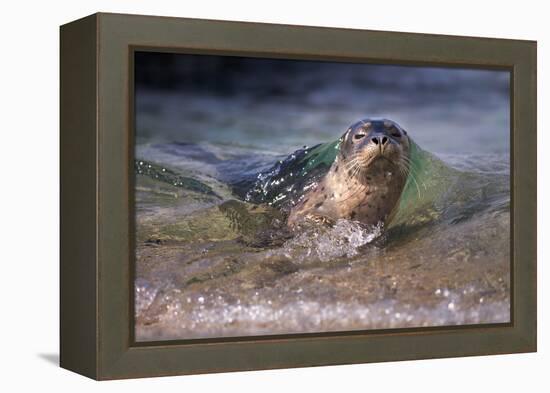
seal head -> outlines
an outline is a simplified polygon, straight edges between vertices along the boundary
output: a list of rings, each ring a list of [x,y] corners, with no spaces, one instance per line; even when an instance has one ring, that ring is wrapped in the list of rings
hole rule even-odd
[[[287,224],[292,227],[304,219],[332,221],[342,218],[353,220],[368,225],[387,224],[391,219],[407,180],[410,164],[410,142],[406,131],[395,122],[385,119],[372,119],[368,118],[352,124],[340,139],[338,155],[327,173],[314,188],[306,192],[291,210]]]

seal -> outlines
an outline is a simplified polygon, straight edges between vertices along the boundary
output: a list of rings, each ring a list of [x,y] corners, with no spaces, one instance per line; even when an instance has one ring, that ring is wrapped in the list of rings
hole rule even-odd
[[[368,118],[359,121],[350,126],[339,141],[337,156],[327,173],[318,181],[317,185],[304,193],[297,204],[291,209],[287,222],[288,227],[293,227],[306,220],[312,220],[318,222],[332,222],[341,218],[352,220],[367,225],[387,224],[391,219],[406,183],[410,167],[410,148],[411,142],[405,130],[395,122],[387,119],[374,119]]]

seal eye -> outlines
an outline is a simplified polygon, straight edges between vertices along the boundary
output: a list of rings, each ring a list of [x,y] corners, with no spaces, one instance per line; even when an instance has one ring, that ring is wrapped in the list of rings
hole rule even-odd
[[[366,134],[355,134],[354,136],[354,140],[358,140],[365,137]]]
[[[392,137],[399,138],[401,137],[401,134],[398,132],[393,132],[391,135]]]

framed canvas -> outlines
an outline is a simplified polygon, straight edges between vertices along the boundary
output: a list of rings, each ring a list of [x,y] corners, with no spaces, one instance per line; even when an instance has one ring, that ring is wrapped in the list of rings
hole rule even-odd
[[[61,335],[60,366],[98,380],[109,379],[525,352],[536,351],[536,42],[525,41],[98,13],[61,26]]]

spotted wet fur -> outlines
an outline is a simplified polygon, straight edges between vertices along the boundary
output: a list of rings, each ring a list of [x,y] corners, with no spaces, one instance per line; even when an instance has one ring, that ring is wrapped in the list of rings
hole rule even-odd
[[[405,185],[409,171],[410,159],[410,144],[408,135],[397,123],[384,119],[364,119],[352,125],[340,139],[339,152],[329,171],[314,188],[305,193],[297,204],[291,209],[287,224],[292,227],[304,220],[313,220],[317,222],[331,222],[340,218],[349,219],[367,225],[387,224],[391,219]]]

